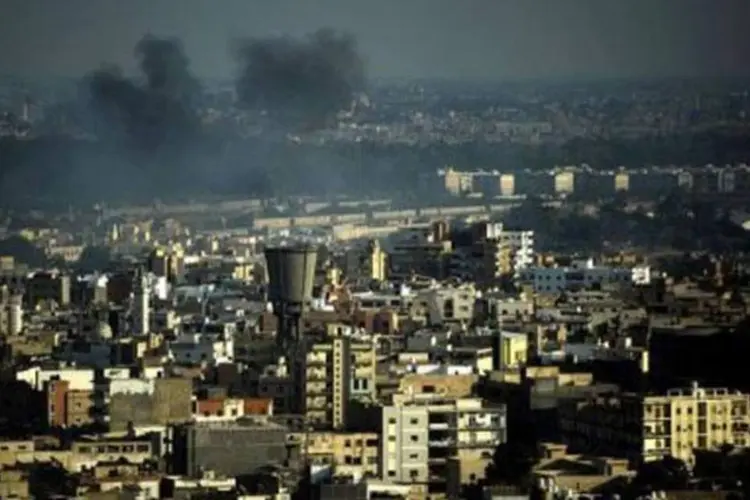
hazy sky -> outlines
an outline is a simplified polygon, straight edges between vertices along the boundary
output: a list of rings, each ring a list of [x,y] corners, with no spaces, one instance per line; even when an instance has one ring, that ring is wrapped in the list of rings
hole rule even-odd
[[[350,31],[357,36],[371,76],[396,76],[509,79],[522,78],[621,76],[708,76],[750,74],[750,0],[183,0],[0,0],[0,73],[79,75],[106,61],[132,68],[134,43],[146,33],[181,37],[197,74],[224,78],[235,71],[227,46],[237,36],[277,33],[302,34],[325,26]]]

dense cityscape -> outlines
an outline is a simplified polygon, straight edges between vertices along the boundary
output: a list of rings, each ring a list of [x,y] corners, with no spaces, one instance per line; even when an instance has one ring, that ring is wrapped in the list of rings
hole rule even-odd
[[[239,38],[231,43],[235,78],[199,78],[180,39],[149,34],[134,43],[135,75],[108,63],[73,78],[0,73],[0,499],[497,500],[750,499],[750,375],[742,373],[750,336],[750,79],[714,77],[477,81],[462,79],[373,77],[355,36],[323,28],[306,35]]]

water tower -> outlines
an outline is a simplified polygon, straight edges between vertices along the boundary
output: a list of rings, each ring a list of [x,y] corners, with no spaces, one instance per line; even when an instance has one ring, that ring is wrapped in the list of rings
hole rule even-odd
[[[300,337],[300,321],[303,313],[309,305],[312,298],[312,292],[317,260],[317,250],[311,246],[291,246],[287,247],[266,248],[265,253],[268,276],[268,285],[267,296],[273,307],[274,314],[278,320],[277,337],[277,344],[287,356],[291,350],[296,350]]]

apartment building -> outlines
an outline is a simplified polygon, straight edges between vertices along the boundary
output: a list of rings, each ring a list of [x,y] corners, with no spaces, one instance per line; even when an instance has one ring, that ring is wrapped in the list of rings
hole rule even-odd
[[[587,289],[597,285],[609,284],[636,285],[648,285],[651,281],[651,270],[649,266],[637,266],[630,268],[617,268],[595,265],[592,259],[576,261],[569,267],[547,267],[535,266],[524,269],[519,276],[521,282],[531,285],[535,293],[559,293],[563,291]]]
[[[535,255],[534,231],[528,230],[511,230],[499,223],[481,223],[479,229],[481,233],[477,239],[480,248],[478,249],[483,259],[483,268],[487,276],[496,277],[512,274],[517,274],[534,263]]]
[[[356,278],[370,279],[378,281],[385,281],[388,273],[387,262],[387,255],[385,251],[381,249],[379,242],[376,240],[371,240],[365,248],[353,248],[346,252],[344,266],[344,272],[348,279],[358,279]]]
[[[382,472],[385,479],[399,483],[427,483],[430,494],[443,494],[447,491],[450,461],[457,460],[460,466],[461,483],[481,478],[495,448],[506,440],[506,414],[504,406],[485,407],[479,398],[447,398],[438,394],[396,394],[392,405],[383,408],[382,423]]]
[[[496,347],[493,352],[494,356],[493,365],[496,370],[519,369],[526,365],[529,351],[529,345],[528,336],[524,333],[519,333],[502,331],[498,331],[495,335],[496,339]]]
[[[443,178],[444,186],[445,189],[450,195],[457,196],[472,192],[474,182],[472,172],[466,172],[458,171],[451,167],[447,167],[438,171],[438,176]]]
[[[447,323],[457,323],[461,322],[470,323],[474,316],[474,311],[476,299],[476,291],[474,287],[470,285],[463,285],[459,287],[442,287],[429,289],[420,293],[420,298],[426,303],[428,320],[430,325],[439,325]]]
[[[11,466],[0,471],[0,498],[19,498],[17,499],[31,498],[30,491],[29,476],[29,472],[20,468],[16,469]]]
[[[94,390],[71,390],[69,382],[65,380],[51,380],[45,384],[45,394],[47,401],[47,421],[50,426],[68,428],[82,426],[94,423],[95,417]]]
[[[38,272],[27,279],[25,286],[25,293],[24,297],[28,307],[33,308],[40,303],[47,301],[53,302],[61,306],[69,306],[71,297],[71,281],[70,276],[54,272]]]
[[[315,344],[311,348],[306,357],[305,380],[305,408],[308,422],[317,427],[340,429],[346,426],[348,408],[351,398],[371,399],[375,397],[376,385],[376,357],[375,344],[370,341],[359,341],[346,336],[337,335]]]
[[[300,454],[313,464],[333,466],[335,476],[363,477],[367,474],[371,477],[379,477],[380,440],[378,435],[374,433],[321,432],[311,432],[307,433],[293,433],[289,435],[289,441],[300,445]]]
[[[127,463],[136,464],[141,464],[156,457],[156,448],[151,437],[136,438],[122,437],[92,436],[83,436],[70,443],[61,443],[53,438],[46,439],[42,437],[25,440],[0,440],[0,468],[16,464],[21,465],[45,462],[56,462],[70,472],[79,472],[100,463],[112,462],[124,459]]]
[[[723,445],[747,446],[750,441],[750,396],[723,388],[704,388],[695,383],[691,387],[684,389],[672,389],[661,395],[651,395],[625,394],[615,397],[602,396],[585,401],[574,402],[560,407],[561,429],[566,440],[572,447],[615,456],[624,456],[634,462],[658,460],[666,455],[677,457],[693,465],[695,461],[694,449],[717,450]]]
[[[204,363],[215,364],[232,362],[234,358],[234,336],[232,332],[227,332],[218,334],[188,333],[181,334],[173,341],[169,343],[169,355],[176,363],[186,365],[194,365]]]

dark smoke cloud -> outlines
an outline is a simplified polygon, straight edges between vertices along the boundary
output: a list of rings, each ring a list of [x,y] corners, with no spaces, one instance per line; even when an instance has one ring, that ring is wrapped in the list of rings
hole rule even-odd
[[[237,81],[237,93],[240,103],[249,110],[265,113],[273,122],[286,128],[316,128],[326,125],[341,109],[348,109],[356,92],[363,90],[365,79],[364,63],[358,51],[356,40],[350,35],[325,28],[301,39],[287,37],[253,38],[238,41],[235,53],[240,69]]]
[[[191,72],[189,61],[178,39],[145,36],[133,50],[140,71],[133,79],[114,66],[104,66],[85,76],[78,84],[79,94],[63,101],[35,131],[39,134],[28,140],[0,137],[0,206],[33,206],[37,203],[68,204],[147,202],[156,198],[167,200],[219,195],[236,196],[265,196],[346,191],[364,178],[351,165],[364,165],[361,157],[345,148],[299,144],[286,140],[286,133],[324,127],[339,110],[349,109],[353,96],[365,86],[364,66],[352,37],[324,29],[301,39],[284,38],[246,39],[236,45],[240,72],[236,84],[238,102],[215,106],[215,95],[205,92]],[[239,104],[252,114],[265,111],[266,118],[249,124],[230,109]],[[259,124],[272,134],[247,134]],[[34,192],[16,189],[20,186],[34,185]],[[220,109],[218,117],[208,108]]]
[[[146,152],[153,152],[167,146],[179,147],[199,131],[199,121],[196,109],[196,100],[200,93],[200,86],[189,70],[189,63],[179,40],[146,36],[136,44],[135,53],[142,75],[137,81],[124,77],[120,69],[115,67],[104,67],[92,73],[86,80],[92,108],[99,134],[110,136],[102,138],[125,140],[127,147]]]

